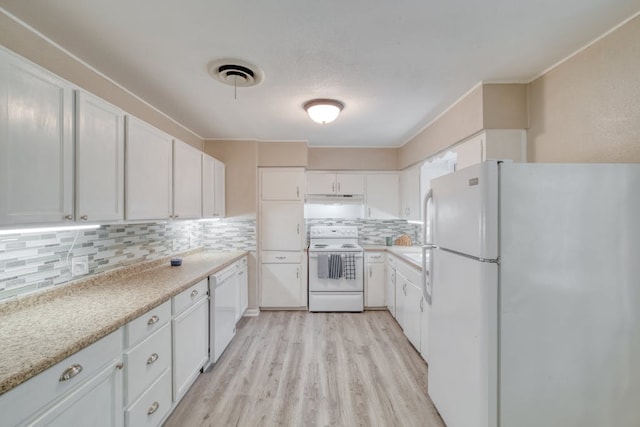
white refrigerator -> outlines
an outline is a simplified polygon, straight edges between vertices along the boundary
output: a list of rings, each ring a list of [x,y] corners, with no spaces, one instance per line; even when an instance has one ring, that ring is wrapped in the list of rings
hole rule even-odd
[[[432,180],[433,247],[428,244],[430,275],[424,286],[430,297],[428,393],[448,427],[563,427],[640,426],[640,164],[527,164],[490,161]]]

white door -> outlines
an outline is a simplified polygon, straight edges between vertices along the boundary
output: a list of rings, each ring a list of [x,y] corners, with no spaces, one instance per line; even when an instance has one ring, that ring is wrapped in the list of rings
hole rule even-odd
[[[386,270],[385,293],[385,303],[388,309],[392,316],[396,317],[396,311],[395,309],[396,305],[395,301],[396,293],[396,269],[389,263],[387,263]]]
[[[335,194],[337,190],[336,175],[333,173],[326,173],[308,172],[306,175],[306,193],[315,195],[320,194]]]
[[[216,189],[215,182],[215,167],[216,159],[206,154],[202,153],[202,214],[203,218],[210,218],[215,217],[215,193]]]
[[[76,219],[83,221],[115,221],[124,219],[124,114],[122,110],[105,102],[98,98],[81,91],[76,91]]]
[[[420,306],[423,296],[421,288],[412,282],[406,281],[406,294],[404,306],[404,332],[405,334],[416,350],[420,351],[421,325],[421,313]]]
[[[260,221],[261,249],[265,251],[290,250],[301,250],[303,246],[303,205],[299,203],[281,202],[262,202],[260,207],[261,211]]]
[[[214,217],[226,217],[226,178],[225,174],[226,168],[224,163],[214,158],[215,162],[215,177],[214,182],[215,190],[214,192],[215,196]]]
[[[172,371],[173,377],[173,402],[179,401],[197,376],[208,358],[208,339],[209,307],[207,298],[202,298],[201,300],[184,312],[172,319],[172,340],[173,354],[172,361],[173,367]]]
[[[484,149],[485,133],[471,139],[460,144],[453,149],[457,155],[457,170],[461,170],[468,167],[482,162],[484,155],[483,151]]]
[[[367,219],[395,219],[399,217],[400,203],[400,180],[398,174],[374,174],[366,176],[366,193]]]
[[[288,200],[292,201],[297,200],[302,200],[304,191],[304,170],[301,168],[260,168],[260,194],[261,200]]]
[[[202,153],[197,149],[179,140],[173,140],[173,212],[174,218],[183,219],[201,218],[202,212]]]
[[[73,201],[73,90],[70,84],[2,50],[0,57],[0,198],[0,225],[48,223],[74,220]]]
[[[396,270],[395,302],[395,316],[396,320],[400,326],[404,329],[404,319],[405,307],[407,288],[407,281],[400,271]]]
[[[280,308],[295,308],[304,306],[302,295],[303,290],[302,285],[302,271],[301,264],[262,264],[261,269],[261,282],[262,286],[261,293],[261,307]]]
[[[429,367],[428,388],[430,397],[447,425],[455,426],[495,427],[497,414],[497,327],[498,298],[497,294],[498,268],[496,264],[476,261],[470,258],[437,249],[434,253],[432,295],[432,302],[429,323]]]
[[[420,182],[420,171],[419,167],[415,166],[402,171],[400,176],[401,184],[401,217],[408,220],[420,220],[420,190],[419,186]]]
[[[365,268],[365,307],[385,307],[385,270],[383,262],[368,262]]]
[[[125,178],[126,198],[126,220],[169,219],[172,215],[172,138],[159,130],[131,116],[127,116],[126,125],[126,144],[125,148],[126,162]]]
[[[498,171],[496,162],[485,162],[432,180],[434,222],[433,223],[433,240],[435,244],[442,248],[484,259],[496,259],[498,255]]]
[[[360,174],[337,174],[336,179],[336,193],[350,195],[354,194],[361,195],[365,193],[365,187],[364,183],[365,179],[365,176]]]

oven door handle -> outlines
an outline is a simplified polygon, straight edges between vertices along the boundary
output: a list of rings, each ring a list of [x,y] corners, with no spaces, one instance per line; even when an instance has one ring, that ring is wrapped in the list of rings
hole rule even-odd
[[[317,259],[317,258],[319,254],[317,253],[313,253],[309,252],[309,258],[312,259]],[[360,259],[364,258],[364,255],[360,253],[353,254],[356,259]],[[328,252],[328,254],[337,254],[342,255],[347,253],[344,252]]]

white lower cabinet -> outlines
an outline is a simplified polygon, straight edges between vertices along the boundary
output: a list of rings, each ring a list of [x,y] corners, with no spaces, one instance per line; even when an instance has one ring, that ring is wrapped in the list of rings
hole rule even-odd
[[[173,377],[173,402],[179,401],[193,383],[199,374],[200,370],[205,364],[208,358],[208,331],[209,311],[207,295],[208,284],[206,279],[173,297],[174,309],[174,315],[172,319],[172,333],[173,367],[172,371]]]
[[[13,426],[18,425],[73,425],[122,426],[122,328],[115,332],[74,354],[15,388],[0,396],[1,425]]]
[[[390,254],[387,254],[387,259],[385,265],[386,274],[385,285],[385,304],[387,308],[395,319],[396,313],[396,305],[395,301],[396,293],[396,264],[397,262],[396,257]]]
[[[422,352],[423,347],[426,351],[428,340],[426,336],[428,330],[424,330],[423,324],[428,324],[429,307],[423,296],[421,274],[421,270],[403,261],[396,261],[396,319],[401,326],[406,336],[417,351],[426,359]]]
[[[146,427],[159,426],[171,408],[171,374],[170,370],[165,370],[145,391],[138,399],[129,406],[125,412],[125,426],[138,427],[142,426]]]
[[[364,291],[365,299],[365,307],[385,307],[385,275],[384,252],[373,252],[365,254],[365,287]]]
[[[306,271],[300,252],[266,252],[262,254],[261,273],[261,307],[266,308],[298,308],[306,306],[307,302]]]
[[[402,273],[398,270],[396,270],[395,302],[395,316],[396,320],[404,331],[404,316],[407,291],[407,283],[406,279]]]
[[[420,351],[421,327],[421,311],[420,306],[422,298],[422,293],[420,288],[415,284],[409,281],[406,281],[406,298],[404,308],[404,332],[407,337],[416,350]]]
[[[245,257],[236,262],[237,272],[236,285],[237,283],[237,293],[236,314],[235,319],[237,323],[246,311],[248,307],[248,257]]]

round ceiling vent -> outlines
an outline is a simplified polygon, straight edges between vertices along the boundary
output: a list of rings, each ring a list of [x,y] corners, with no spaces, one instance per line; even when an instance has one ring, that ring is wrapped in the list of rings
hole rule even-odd
[[[256,66],[245,61],[237,59],[218,59],[210,62],[207,66],[208,71],[210,75],[220,82],[229,85],[239,87],[250,87],[260,84],[264,78],[264,73]]]

